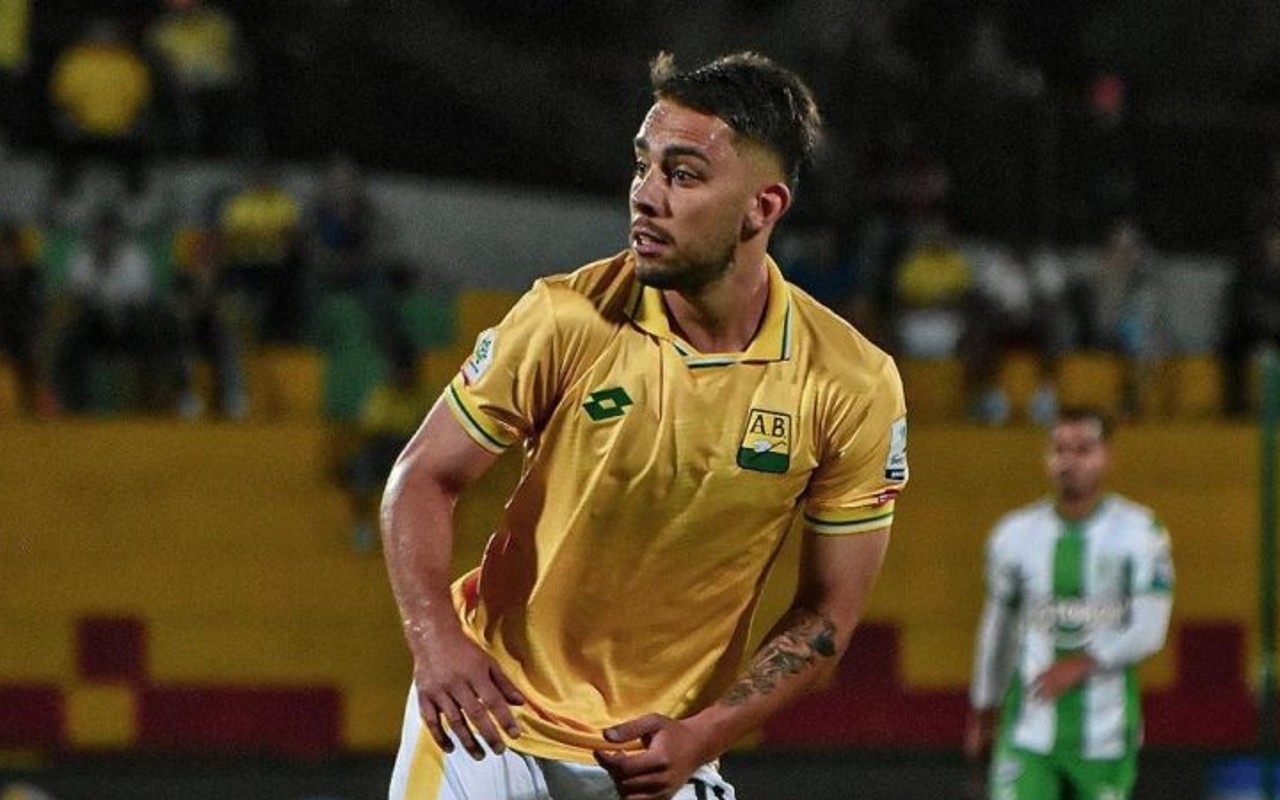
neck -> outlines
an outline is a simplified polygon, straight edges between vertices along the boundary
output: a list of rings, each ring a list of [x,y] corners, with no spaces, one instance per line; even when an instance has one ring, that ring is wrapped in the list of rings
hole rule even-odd
[[[762,257],[751,266],[734,263],[718,281],[694,293],[666,290],[661,293],[672,329],[701,353],[725,353],[745,351],[759,329],[767,305],[769,292],[769,271]]]
[[[1097,492],[1079,497],[1071,497],[1059,496],[1057,500],[1057,508],[1059,515],[1066,519],[1073,520],[1079,520],[1085,518],[1096,508],[1102,497],[1102,492]]]

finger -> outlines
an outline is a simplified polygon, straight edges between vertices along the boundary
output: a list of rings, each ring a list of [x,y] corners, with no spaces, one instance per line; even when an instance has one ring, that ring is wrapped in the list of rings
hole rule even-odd
[[[654,772],[627,776],[615,780],[617,787],[625,793],[632,793],[659,792],[666,788],[668,775],[664,772]]]
[[[502,736],[495,725],[489,709],[479,697],[475,697],[462,709],[471,726],[496,754],[505,751],[505,743]]]
[[[616,775],[620,773],[622,766],[622,761],[626,756],[620,751],[613,751],[597,749],[593,751],[593,756],[599,765],[612,775]]]
[[[454,743],[442,726],[438,709],[433,704],[424,704],[420,702],[420,717],[431,737],[444,753],[452,753],[454,749]]]
[[[629,763],[632,756],[626,752],[615,750],[594,750],[593,754],[598,764],[608,773],[615,784],[623,780],[631,774]]]
[[[509,704],[510,700],[499,688],[492,685],[486,685],[475,688],[476,693],[488,712],[511,738],[519,738],[520,730]]]
[[[665,760],[653,756],[646,751],[632,752],[597,750],[596,754],[597,762],[609,772],[616,781],[636,778],[642,776],[649,776],[662,772],[667,768]]]
[[[651,798],[657,798],[670,797],[665,781],[652,777],[646,777],[642,779],[632,779],[618,783],[616,787],[620,795],[627,800],[647,800]]]
[[[606,729],[603,733],[605,740],[614,743],[619,743],[639,739],[657,732],[668,722],[668,718],[660,714],[652,713],[619,724]]]
[[[450,731],[467,753],[477,760],[484,759],[484,749],[478,742],[461,708],[450,697],[446,697],[436,703],[441,709],[441,714]]]
[[[670,787],[665,779],[647,779],[643,782],[630,782],[619,783],[614,786],[622,800],[670,800],[680,791],[680,786]]]
[[[420,694],[417,700],[417,714],[437,746],[446,753],[453,753],[453,741],[440,723],[440,711],[427,696]]]
[[[509,704],[520,705],[525,704],[526,700],[523,694],[507,676],[499,669],[495,667],[491,671],[491,675],[494,682],[498,689]]]

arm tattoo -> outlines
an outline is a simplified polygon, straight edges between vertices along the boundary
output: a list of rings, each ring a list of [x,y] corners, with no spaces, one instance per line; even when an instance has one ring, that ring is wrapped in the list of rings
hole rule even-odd
[[[727,692],[722,701],[728,705],[739,705],[759,694],[768,694],[789,676],[797,674],[810,667],[820,658],[831,658],[836,654],[835,625],[826,615],[803,609],[793,609],[777,627],[777,631],[756,655],[746,674]]]

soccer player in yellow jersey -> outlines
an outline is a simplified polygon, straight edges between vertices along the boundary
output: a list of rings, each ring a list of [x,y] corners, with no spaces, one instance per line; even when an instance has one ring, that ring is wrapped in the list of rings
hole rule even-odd
[[[382,505],[384,551],[415,669],[390,797],[417,800],[582,800],[586,798],[734,798],[716,763],[724,750],[827,674],[847,648],[885,554],[896,495],[907,480],[905,410],[900,381],[893,361],[841,319],[786,282],[766,251],[771,232],[790,206],[797,177],[819,135],[819,115],[808,88],[793,74],[757,54],[738,54],[683,72],[664,54],[652,63],[654,102],[635,136],[629,249],[565,275],[542,279],[478,344],[393,468]],[[521,445],[525,468],[479,567],[449,585],[455,500],[506,448]],[[750,655],[746,643],[759,594],[784,539],[794,528],[804,540],[794,604]]]

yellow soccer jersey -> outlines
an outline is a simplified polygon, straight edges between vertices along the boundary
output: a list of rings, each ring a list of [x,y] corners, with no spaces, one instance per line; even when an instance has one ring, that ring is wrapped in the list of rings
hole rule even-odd
[[[515,748],[533,755],[588,762],[604,728],[649,712],[682,717],[714,701],[730,686],[741,666],[753,613],[770,565],[798,514],[818,534],[858,533],[890,524],[896,494],[907,479],[905,409],[900,380],[892,360],[839,318],[786,282],[770,262],[770,296],[761,329],[745,353],[702,355],[671,332],[658,291],[638,284],[628,253],[538,282],[497,326],[481,334],[472,355],[445,391],[448,406],[478,444],[496,453],[521,442],[525,449],[525,470],[479,568],[458,580],[454,592],[465,627],[524,691],[529,703],[515,709],[523,733]]]

